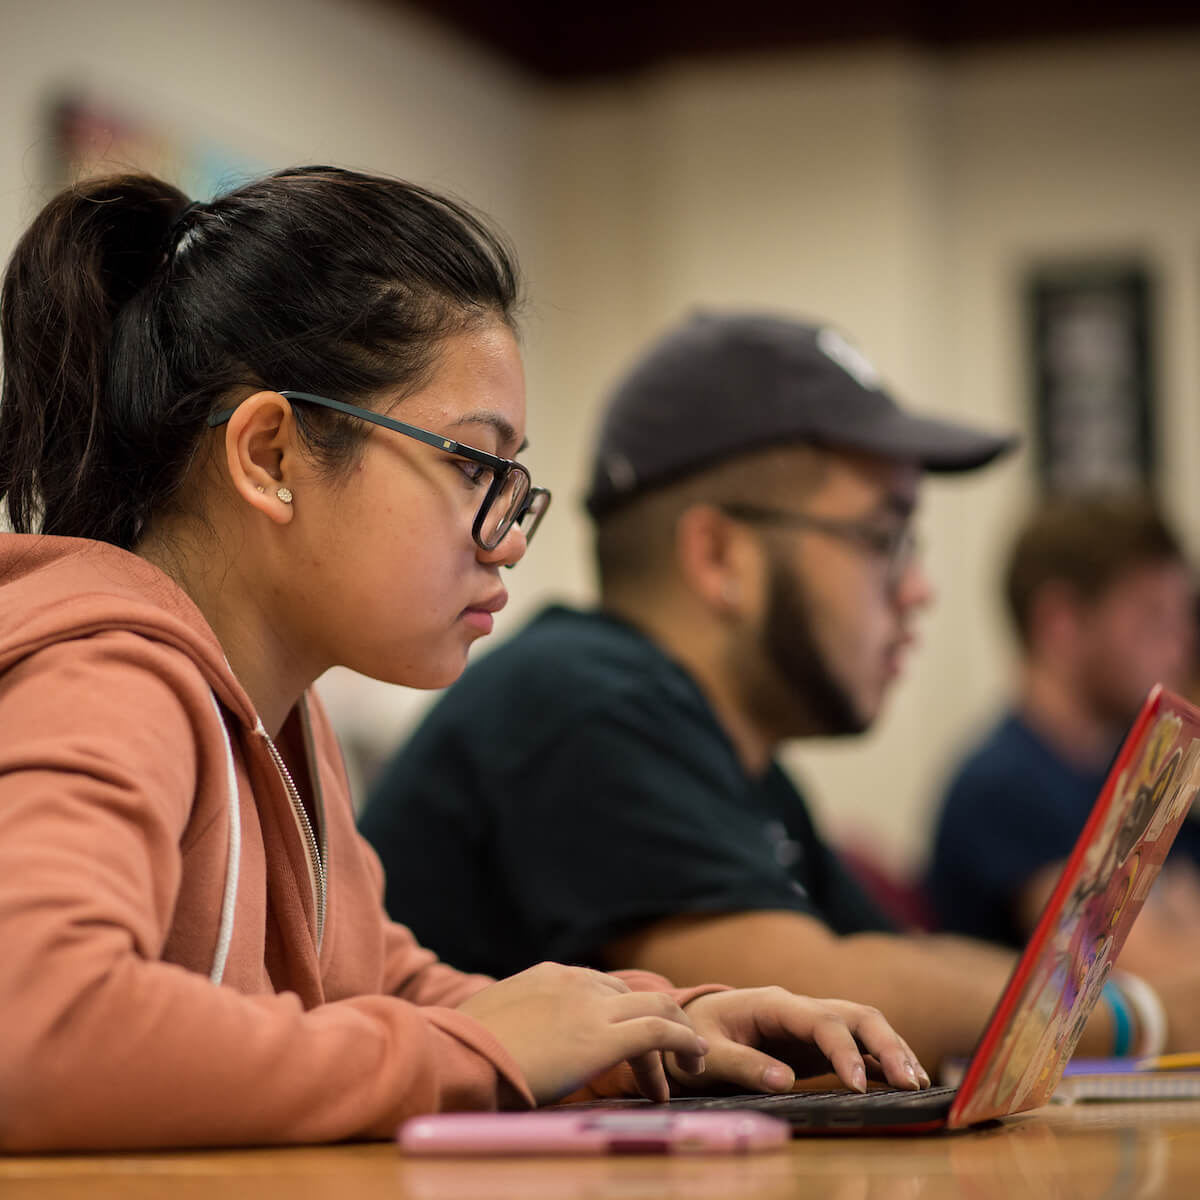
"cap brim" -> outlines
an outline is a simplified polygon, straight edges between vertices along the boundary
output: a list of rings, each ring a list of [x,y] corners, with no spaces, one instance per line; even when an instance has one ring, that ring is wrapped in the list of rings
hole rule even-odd
[[[946,420],[917,416],[895,410],[858,429],[848,428],[826,442],[831,446],[870,453],[891,459],[910,459],[929,472],[944,473],[964,472],[982,467],[1015,449],[1020,444],[1020,436],[1013,434],[994,434]]]

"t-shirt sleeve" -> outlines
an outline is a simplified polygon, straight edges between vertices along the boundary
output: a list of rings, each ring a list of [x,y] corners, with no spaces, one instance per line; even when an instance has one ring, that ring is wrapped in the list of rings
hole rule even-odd
[[[760,817],[744,800],[745,782],[739,771],[723,769],[716,755],[701,757],[683,748],[712,742],[709,730],[688,731],[666,717],[642,720],[636,711],[595,714],[578,723],[507,786],[497,817],[497,858],[509,866],[509,882],[524,922],[549,959],[595,963],[605,944],[651,921],[674,914],[769,909],[815,912],[811,901],[776,858]]]

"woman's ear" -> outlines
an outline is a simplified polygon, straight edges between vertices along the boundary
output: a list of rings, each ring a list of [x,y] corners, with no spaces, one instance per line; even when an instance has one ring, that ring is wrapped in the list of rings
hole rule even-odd
[[[283,526],[290,522],[294,509],[289,473],[296,459],[296,422],[289,402],[276,392],[260,390],[238,404],[225,427],[225,459],[231,482],[239,497],[274,522]]]
[[[742,617],[748,612],[757,589],[750,584],[757,555],[743,527],[710,504],[697,504],[686,509],[678,516],[675,532],[675,552],[680,571],[688,587],[718,617],[725,619]]]

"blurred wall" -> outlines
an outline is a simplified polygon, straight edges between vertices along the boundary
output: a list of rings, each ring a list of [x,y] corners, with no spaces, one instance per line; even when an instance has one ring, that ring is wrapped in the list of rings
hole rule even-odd
[[[188,132],[198,131],[266,167],[316,159],[388,171],[457,192],[494,216],[517,242],[531,284],[525,334],[530,391],[530,466],[557,498],[531,555],[509,579],[514,599],[497,627],[501,638],[550,595],[586,601],[592,594],[586,527],[577,505],[600,396],[635,351],[695,303],[765,307],[831,319],[853,335],[913,405],[998,426],[1027,425],[1028,383],[1019,286],[1028,266],[1075,255],[1143,254],[1157,275],[1161,453],[1165,497],[1194,550],[1200,540],[1200,482],[1190,460],[1200,445],[1196,397],[1200,374],[1200,36],[1031,47],[937,57],[898,49],[797,54],[663,68],[619,83],[552,89],[527,80],[421,19],[391,13],[367,0],[215,0],[178,16],[147,0],[114,0],[101,8],[69,0],[1,1],[0,245],[8,246],[36,208],[41,107],[54,90],[76,83]],[[848,744],[795,746],[786,757],[808,784],[825,824],[841,835],[871,826],[878,853],[899,867],[920,859],[934,790],[954,749],[1002,700],[1010,653],[995,596],[995,559],[1033,490],[1029,455],[976,476],[929,483],[922,522],[939,603],[922,624],[923,641],[877,730]],[[368,755],[404,731],[425,698],[335,672],[322,683],[352,749]]]

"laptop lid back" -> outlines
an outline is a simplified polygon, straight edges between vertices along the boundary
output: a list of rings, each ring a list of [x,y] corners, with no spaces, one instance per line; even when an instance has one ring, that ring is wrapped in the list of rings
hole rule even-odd
[[[1048,1102],[1135,919],[1200,786],[1200,710],[1158,686],[1148,696],[1117,757],[1077,843],[977,1047],[946,1122],[952,1129],[1030,1109]]]

